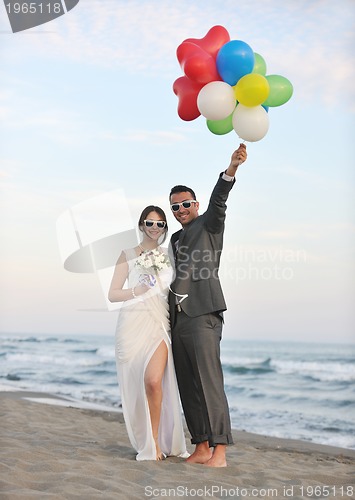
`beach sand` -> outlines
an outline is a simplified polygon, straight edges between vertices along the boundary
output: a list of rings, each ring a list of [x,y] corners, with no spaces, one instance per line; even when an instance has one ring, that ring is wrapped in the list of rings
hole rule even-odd
[[[64,406],[70,403],[50,395],[19,391],[15,392],[0,392],[0,500],[55,499],[84,499],[123,500],[152,498],[276,498],[280,499],[321,498],[346,499],[355,498],[355,450],[336,448],[293,440],[288,440],[261,436],[240,431],[233,431],[235,445],[228,448],[228,467],[217,469],[195,464],[187,464],[182,458],[170,457],[161,462],[148,461],[137,462],[126,433],[122,413],[101,411]],[[26,398],[50,398],[51,404],[43,404]],[[187,448],[192,451],[187,431]]]

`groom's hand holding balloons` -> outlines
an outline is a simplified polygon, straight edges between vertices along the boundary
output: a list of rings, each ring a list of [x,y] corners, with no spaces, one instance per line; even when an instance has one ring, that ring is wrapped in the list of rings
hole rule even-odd
[[[235,174],[239,166],[240,165],[246,161],[247,157],[246,145],[243,142],[236,151],[234,151],[231,157],[231,161],[229,166],[225,172],[228,175],[234,177]]]

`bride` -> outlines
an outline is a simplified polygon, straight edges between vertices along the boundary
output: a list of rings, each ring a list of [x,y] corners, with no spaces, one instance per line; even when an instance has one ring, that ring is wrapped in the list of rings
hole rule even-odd
[[[165,213],[160,207],[150,205],[143,210],[138,223],[139,229],[142,233],[142,242],[136,247],[125,250],[120,255],[116,265],[108,296],[110,302],[123,302],[119,314],[116,332],[116,361],[125,423],[130,441],[137,453],[136,460],[161,460],[170,455],[188,457],[182,423],[182,418],[171,348],[169,316],[167,299],[168,289],[172,276],[172,270],[167,251],[159,246],[159,240],[165,240],[168,228]],[[129,288],[123,288],[127,280]]]

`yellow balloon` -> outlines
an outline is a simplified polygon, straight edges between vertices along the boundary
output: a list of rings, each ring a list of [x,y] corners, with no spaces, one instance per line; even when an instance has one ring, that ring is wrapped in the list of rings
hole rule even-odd
[[[239,80],[234,88],[235,92],[236,99],[242,104],[248,107],[252,107],[257,106],[263,103],[268,97],[270,88],[269,83],[263,75],[251,73],[244,76]]]

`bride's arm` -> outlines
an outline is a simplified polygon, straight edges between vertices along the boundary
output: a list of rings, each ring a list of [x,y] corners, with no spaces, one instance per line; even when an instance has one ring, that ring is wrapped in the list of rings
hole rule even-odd
[[[113,276],[108,294],[108,298],[110,302],[120,302],[130,300],[146,292],[149,288],[144,285],[138,285],[132,288],[122,289],[128,276],[129,269],[127,261],[124,252],[122,252],[116,264]]]

